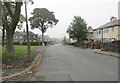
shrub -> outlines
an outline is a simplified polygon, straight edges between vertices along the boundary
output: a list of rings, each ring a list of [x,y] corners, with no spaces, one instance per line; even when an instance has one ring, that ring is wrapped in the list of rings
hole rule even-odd
[[[104,50],[108,51],[119,52],[120,54],[120,40],[118,40],[116,41],[103,43],[103,46],[102,46]]]
[[[30,42],[30,45],[35,46],[41,45],[41,43],[37,42]],[[27,45],[27,42],[23,42],[22,45]]]
[[[31,42],[29,43],[33,46],[35,46],[39,45],[39,42]]]
[[[20,45],[20,42],[14,42],[14,45]]]
[[[78,42],[74,44],[75,47],[79,47],[86,48],[87,46],[86,47],[87,44],[83,41],[79,42]]]

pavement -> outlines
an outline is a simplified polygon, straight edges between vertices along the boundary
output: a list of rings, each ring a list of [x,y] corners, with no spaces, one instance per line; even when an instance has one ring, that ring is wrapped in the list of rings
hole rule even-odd
[[[104,55],[112,56],[113,57],[119,58],[120,53],[108,51],[103,51],[100,49],[86,49],[92,52]]]
[[[5,73],[10,75],[4,76],[1,78],[0,76],[0,82],[5,81],[14,81],[20,78],[25,77],[29,77],[32,73],[33,75],[33,73],[36,69],[40,63],[44,54],[45,49],[44,48],[40,49],[42,48],[35,50],[37,51],[32,52],[32,55],[31,53],[33,60],[30,64],[31,65],[29,65],[21,70],[21,67],[16,69],[14,66],[14,68],[8,69],[6,70],[7,72],[8,73]],[[2,72],[5,71],[5,68],[4,70],[2,67]],[[23,65],[22,67],[24,67]]]
[[[45,55],[39,68],[38,69],[34,74],[27,78],[18,79],[17,81],[21,80],[26,81],[118,81],[118,59],[110,56],[102,56],[102,54],[94,53],[87,49],[83,49],[75,47],[62,45],[60,44],[55,44],[57,45],[52,45],[47,47],[45,54]]]

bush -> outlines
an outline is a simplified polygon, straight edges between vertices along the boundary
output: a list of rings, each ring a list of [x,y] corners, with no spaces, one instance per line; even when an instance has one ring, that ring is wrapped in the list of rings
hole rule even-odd
[[[108,51],[119,52],[120,54],[120,40],[118,40],[116,41],[103,43],[103,46],[102,46],[104,50]]]
[[[22,42],[22,45],[27,45],[27,42]]]
[[[20,42],[14,42],[14,45],[20,45]]]
[[[42,45],[38,42],[30,42],[30,45],[35,46]],[[22,45],[27,45],[27,42],[23,42]]]
[[[39,45],[39,42],[31,42],[29,43],[33,46],[35,46]]]
[[[87,45],[83,40],[82,42],[78,42],[74,44],[75,47],[79,47],[86,48],[87,46]]]

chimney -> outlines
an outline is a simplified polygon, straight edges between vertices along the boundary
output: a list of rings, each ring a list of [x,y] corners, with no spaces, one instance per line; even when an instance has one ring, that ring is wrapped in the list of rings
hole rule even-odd
[[[117,18],[115,17],[111,17],[110,20],[112,22],[117,20]]]

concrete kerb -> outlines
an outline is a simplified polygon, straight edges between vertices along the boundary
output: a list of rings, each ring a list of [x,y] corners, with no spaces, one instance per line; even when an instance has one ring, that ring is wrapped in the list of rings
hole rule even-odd
[[[90,49],[88,48],[87,50],[92,52],[95,53],[103,55],[112,56],[110,57],[120,58],[120,55],[119,57],[120,53],[111,52],[105,51],[101,51],[101,49]]]
[[[3,77],[0,79],[0,83],[4,81],[13,80],[18,78],[21,77],[25,76],[30,75],[32,74],[32,70],[33,72],[39,65],[44,55],[45,49],[46,48],[42,48],[42,50],[40,52],[34,59],[30,66],[29,66],[24,70],[15,74],[8,76]]]
[[[119,56],[119,52],[118,55],[110,54],[100,52],[94,51],[92,52],[100,54],[110,56],[117,58],[120,58]]]

